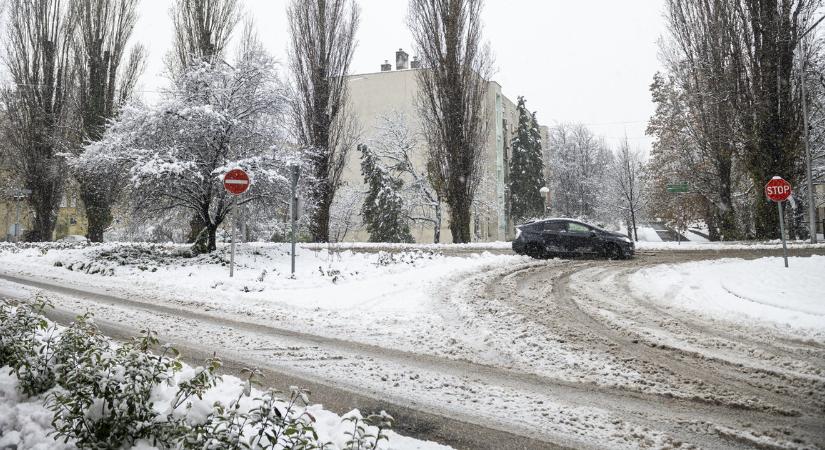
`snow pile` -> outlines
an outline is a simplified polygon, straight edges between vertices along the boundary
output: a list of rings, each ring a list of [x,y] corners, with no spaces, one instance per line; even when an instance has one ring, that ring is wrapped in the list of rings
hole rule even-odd
[[[825,256],[813,256],[808,258],[789,258],[789,268],[785,269],[782,258],[774,257],[752,260],[728,259],[659,266],[643,269],[630,276],[630,285],[635,291],[651,300],[716,318],[748,323],[755,321],[772,324],[785,328],[806,329],[825,339]]]
[[[17,378],[10,374],[7,367],[2,367],[0,371],[0,448],[5,449],[58,450],[75,448],[72,446],[56,441],[48,434],[52,429],[51,425],[52,413],[44,405],[45,394],[26,399],[17,392]]]

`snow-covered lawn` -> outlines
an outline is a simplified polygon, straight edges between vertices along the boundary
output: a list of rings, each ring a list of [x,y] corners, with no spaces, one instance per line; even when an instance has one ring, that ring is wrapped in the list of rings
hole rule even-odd
[[[297,270],[294,279],[290,275],[289,245],[280,244],[238,244],[234,279],[229,277],[228,247],[223,246],[213,254],[189,258],[181,256],[186,246],[135,244],[104,244],[89,246],[64,246],[61,250],[39,245],[19,250],[14,247],[0,247],[0,266],[5,273],[56,280],[60,283],[147,302],[205,311],[216,316],[228,314],[245,317],[251,322],[307,333],[418,352],[423,348],[437,354],[456,351],[443,343],[464,334],[453,326],[443,307],[445,289],[466,274],[482,269],[530,261],[527,257],[511,255],[472,254],[468,257],[443,256],[439,252],[425,249],[399,253],[359,253],[332,247],[301,249],[297,252]]]
[[[717,318],[749,324],[755,322],[775,325],[784,329],[806,329],[825,337],[825,256],[813,256],[808,258],[789,258],[789,268],[784,268],[783,259],[779,257],[762,258],[754,260],[728,259],[657,266],[641,270],[630,277],[631,287],[640,294],[665,305],[692,311],[713,318]]]

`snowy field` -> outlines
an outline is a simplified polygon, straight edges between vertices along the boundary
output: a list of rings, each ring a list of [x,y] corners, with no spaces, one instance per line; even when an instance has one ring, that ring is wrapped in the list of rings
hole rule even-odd
[[[53,280],[61,283],[158,304],[170,304],[180,308],[204,310],[218,316],[225,314],[246,317],[252,322],[296,331],[413,351],[426,348],[435,353],[455,351],[444,344],[461,335],[448,323],[451,317],[443,315],[445,299],[440,293],[464,275],[484,269],[531,261],[528,257],[479,253],[467,257],[445,256],[434,250],[412,250],[400,253],[360,253],[330,247],[298,250],[295,277],[291,278],[289,248],[287,244],[246,244],[237,246],[235,277],[229,278],[229,246],[222,246],[215,253],[191,258],[182,255],[187,246],[136,244],[104,244],[100,245],[67,245],[59,249],[39,245],[19,250],[13,247],[0,248],[0,265],[6,273]]]
[[[778,257],[766,258],[750,261],[731,259],[686,263],[674,265],[661,265],[640,270],[630,277],[631,287],[639,294],[672,307],[679,308],[710,317],[748,324],[754,322],[768,323],[786,330],[795,329],[806,329],[825,337],[825,256],[813,256],[808,258],[789,258],[789,268],[784,268],[783,259]]]
[[[571,260],[538,261],[509,253],[509,242],[460,246],[360,244],[306,245],[299,248],[296,277],[290,277],[288,244],[239,244],[235,277],[228,277],[228,248],[221,245],[215,254],[190,257],[185,246],[138,244],[0,246],[0,273],[127,299],[141,305],[55,296],[56,305],[72,311],[93,310],[97,316],[128,327],[152,327],[173,343],[198,343],[275,369],[324,379],[331,385],[370,392],[390,400],[528,436],[535,430],[559,438],[575,437],[571,444],[609,448],[665,447],[695,434],[679,425],[659,428],[631,413],[624,397],[606,397],[592,387],[647,396],[631,407],[675,423],[707,417],[716,435],[740,427],[735,411],[745,408],[796,415],[792,402],[781,396],[759,397],[776,386],[752,393],[744,382],[741,392],[705,374],[705,370],[680,372],[697,363],[725,372],[731,363],[767,373],[771,382],[823,382],[822,360],[816,355],[799,364],[761,344],[738,344],[727,324],[741,324],[745,333],[761,331],[768,323],[778,336],[825,343],[822,281],[825,257],[793,258],[787,272],[778,258],[651,265],[651,261],[688,261],[703,255],[657,256],[663,250],[781,249],[780,243],[658,243],[640,243],[637,248],[651,253],[631,261]],[[670,399],[692,401],[705,398],[698,405],[723,405],[721,410],[687,409],[672,417]],[[0,295],[29,297],[36,289],[0,279]],[[663,321],[661,310],[681,310],[681,314]],[[758,423],[774,423],[773,416]],[[798,242],[792,248],[811,247]],[[786,442],[795,436],[770,441]]]

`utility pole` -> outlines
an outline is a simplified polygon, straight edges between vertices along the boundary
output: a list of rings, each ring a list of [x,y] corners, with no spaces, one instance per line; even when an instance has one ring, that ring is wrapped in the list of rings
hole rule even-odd
[[[804,37],[825,19],[824,15],[802,34],[799,39],[800,45],[799,59],[800,69],[800,78],[804,141],[806,153],[806,172],[808,196],[810,242],[813,244],[817,243],[816,212],[816,197],[813,184],[812,165],[809,136],[809,129],[806,92],[805,68],[805,46]]]

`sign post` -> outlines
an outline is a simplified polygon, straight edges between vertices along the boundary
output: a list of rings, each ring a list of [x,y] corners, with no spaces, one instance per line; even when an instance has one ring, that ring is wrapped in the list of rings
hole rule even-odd
[[[230,194],[237,197],[247,191],[250,185],[250,179],[247,173],[240,169],[232,169],[224,177],[223,183],[226,191]],[[234,276],[235,242],[235,221],[236,201],[233,201],[231,214],[232,218],[231,222],[231,244],[230,267],[230,277]]]
[[[772,201],[776,202],[778,206],[779,221],[780,227],[780,235],[783,246],[784,264],[786,268],[788,267],[787,250],[784,228],[784,219],[782,202],[783,202],[791,195],[792,191],[791,185],[785,180],[778,176],[774,176],[767,184],[765,187],[766,196]]]
[[[297,191],[298,182],[300,174],[300,169],[298,165],[293,165],[291,168],[291,187],[290,208],[291,230],[291,275],[294,279],[295,273],[295,267],[297,235],[298,196]]]

